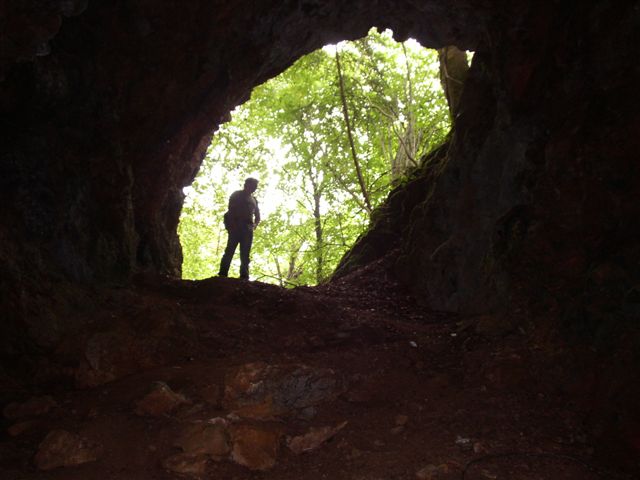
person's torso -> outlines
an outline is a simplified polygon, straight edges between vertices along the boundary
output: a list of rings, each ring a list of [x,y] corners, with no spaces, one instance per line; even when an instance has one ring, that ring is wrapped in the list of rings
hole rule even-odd
[[[246,221],[248,223],[252,223],[254,220],[254,216],[257,206],[257,202],[253,195],[242,190],[238,190],[232,194],[229,201],[229,212],[231,216],[242,221]]]

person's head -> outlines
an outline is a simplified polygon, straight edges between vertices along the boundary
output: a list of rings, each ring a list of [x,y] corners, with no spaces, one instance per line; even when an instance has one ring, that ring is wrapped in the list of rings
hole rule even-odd
[[[244,190],[250,193],[252,193],[256,191],[258,184],[258,180],[254,178],[250,177],[246,179],[245,178],[244,186]]]

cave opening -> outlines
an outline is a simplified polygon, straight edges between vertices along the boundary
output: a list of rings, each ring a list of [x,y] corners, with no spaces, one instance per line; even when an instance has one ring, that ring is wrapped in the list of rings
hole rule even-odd
[[[429,153],[442,145],[450,129],[450,114],[443,87],[452,80],[461,84],[466,71],[448,72],[445,48],[440,51],[426,49],[413,39],[396,42],[390,29],[380,32],[374,27],[361,39],[326,46],[302,57],[284,72],[253,89],[251,99],[231,112],[231,119],[215,133],[193,184],[185,189],[186,196],[178,228],[183,253],[182,278],[199,279],[215,276],[226,242],[226,234],[221,220],[230,194],[241,187],[244,177],[260,178],[258,197],[262,220],[252,248],[252,278],[288,287],[319,284],[331,277],[339,261],[368,226],[371,217],[392,188],[400,186],[423,165]],[[240,262],[236,257],[231,268],[236,270]]]

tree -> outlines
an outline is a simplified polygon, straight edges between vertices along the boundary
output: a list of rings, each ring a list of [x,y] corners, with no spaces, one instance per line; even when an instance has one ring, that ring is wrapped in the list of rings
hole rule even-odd
[[[462,90],[468,73],[469,67],[466,52],[461,50],[454,46],[447,46],[439,50],[440,72],[440,78],[447,101],[452,121],[457,117],[459,102],[462,94]]]

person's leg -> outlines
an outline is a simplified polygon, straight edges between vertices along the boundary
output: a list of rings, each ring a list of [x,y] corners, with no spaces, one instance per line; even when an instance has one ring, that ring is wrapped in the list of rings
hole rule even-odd
[[[241,261],[240,272],[240,279],[248,279],[249,277],[250,249],[251,251],[253,236],[253,230],[251,226],[247,224],[246,230],[244,231],[240,240],[240,257]]]
[[[228,239],[226,248],[221,261],[218,276],[227,277],[229,271],[230,265],[236,250],[238,244],[240,240],[240,236],[235,231],[231,230],[228,233]]]

